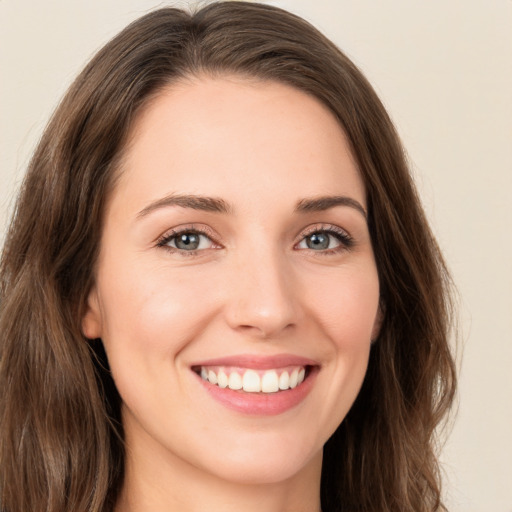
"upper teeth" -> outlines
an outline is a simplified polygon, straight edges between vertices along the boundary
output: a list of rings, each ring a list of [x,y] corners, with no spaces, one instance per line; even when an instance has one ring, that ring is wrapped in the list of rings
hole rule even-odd
[[[252,369],[234,369],[222,367],[201,367],[200,375],[204,380],[223,388],[228,388],[234,390],[241,390],[254,393],[260,392],[267,393],[271,393],[294,388],[301,383],[302,383],[305,377],[305,367],[292,367],[285,370],[281,369],[274,369],[261,371],[257,371]]]

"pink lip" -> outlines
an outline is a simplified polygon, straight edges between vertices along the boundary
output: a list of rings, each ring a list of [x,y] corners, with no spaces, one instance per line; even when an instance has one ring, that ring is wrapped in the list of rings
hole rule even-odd
[[[196,378],[213,399],[230,409],[245,414],[267,416],[280,414],[297,406],[307,397],[313,386],[320,368],[319,363],[309,359],[297,356],[285,354],[267,357],[263,356],[243,355],[231,356],[199,362],[191,367],[198,368],[202,366],[226,366],[266,370],[290,366],[308,366],[309,370],[306,379],[299,385],[293,389],[271,393],[251,393],[232,390],[228,388],[221,388],[204,380],[195,372]]]
[[[193,364],[192,367],[209,366],[227,366],[265,370],[268,369],[276,369],[289,366],[319,366],[318,362],[310,359],[289,354],[280,354],[272,356],[265,356],[245,354],[230,356],[202,361]]]

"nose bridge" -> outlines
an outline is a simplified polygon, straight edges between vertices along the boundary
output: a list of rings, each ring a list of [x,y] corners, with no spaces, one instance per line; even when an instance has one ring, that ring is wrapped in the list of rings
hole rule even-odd
[[[277,245],[261,241],[257,244],[249,244],[236,253],[232,276],[233,290],[227,309],[228,321],[233,328],[246,330],[263,337],[275,336],[288,327],[295,324],[297,320],[297,306],[293,273],[285,254]]]

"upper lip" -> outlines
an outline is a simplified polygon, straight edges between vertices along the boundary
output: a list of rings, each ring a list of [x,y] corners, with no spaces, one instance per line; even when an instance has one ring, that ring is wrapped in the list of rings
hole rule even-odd
[[[200,361],[192,365],[192,367],[207,366],[228,366],[263,370],[293,366],[318,366],[319,363],[311,359],[300,356],[289,354],[279,354],[271,356],[267,356],[247,354],[234,355]]]

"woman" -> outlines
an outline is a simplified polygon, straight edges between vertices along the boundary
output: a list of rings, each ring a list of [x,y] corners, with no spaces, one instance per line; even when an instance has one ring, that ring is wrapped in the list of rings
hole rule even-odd
[[[275,7],[239,2],[220,2],[192,14],[169,8],[150,13],[126,28],[95,56],[71,87],[51,121],[33,157],[4,248],[1,270],[1,385],[0,500],[4,512],[34,510],[61,511],[223,510],[424,511],[443,510],[433,431],[450,407],[455,387],[454,365],[448,346],[449,312],[447,273],[412,184],[397,135],[380,101],[356,67],[330,42],[304,21]]]

